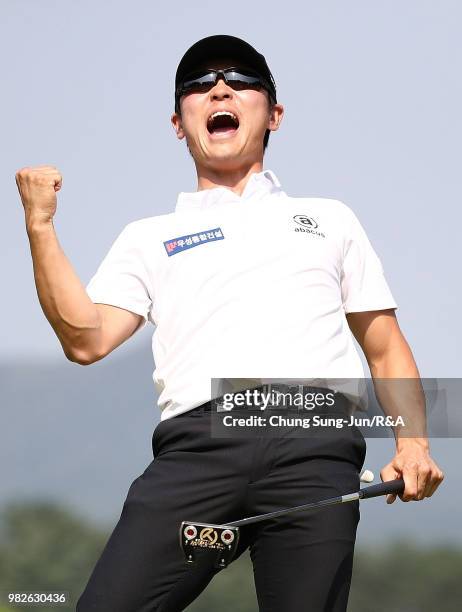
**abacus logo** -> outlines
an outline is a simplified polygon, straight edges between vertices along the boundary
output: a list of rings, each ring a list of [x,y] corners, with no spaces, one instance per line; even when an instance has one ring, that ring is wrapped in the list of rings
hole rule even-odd
[[[305,227],[309,227],[313,229],[317,228],[318,226],[317,222],[311,217],[304,215],[295,215],[294,217],[294,221],[299,224]]]
[[[292,218],[297,225],[294,229],[294,231],[299,232],[303,232],[319,236],[325,238],[325,233],[318,231],[316,231],[319,226],[317,221],[312,217],[307,215],[301,214],[300,215],[296,215]]]

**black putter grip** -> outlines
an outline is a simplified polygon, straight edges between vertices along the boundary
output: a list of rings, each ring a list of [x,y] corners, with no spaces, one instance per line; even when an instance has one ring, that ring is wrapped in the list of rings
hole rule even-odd
[[[398,494],[404,491],[405,484],[403,479],[395,479],[397,480],[386,481],[380,484],[370,486],[365,488],[361,490],[360,499],[366,499],[383,495],[390,494]]]

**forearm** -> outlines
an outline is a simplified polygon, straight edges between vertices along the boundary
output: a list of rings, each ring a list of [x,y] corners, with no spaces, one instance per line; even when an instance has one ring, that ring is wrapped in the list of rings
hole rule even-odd
[[[36,219],[26,218],[26,228],[30,244],[35,282],[40,303],[46,317],[53,328],[60,342],[67,357],[74,361],[85,361],[86,356],[94,352],[100,340],[101,332],[101,316],[96,306],[90,299],[85,289],[59,244],[52,220],[46,221]]]
[[[386,357],[373,367],[374,384],[379,401],[385,413],[395,417],[402,416],[405,422],[405,427],[395,427],[396,453],[392,460],[381,470],[381,478],[385,481],[399,477],[405,480],[405,491],[400,497],[405,502],[431,497],[444,478],[444,474],[431,458],[426,428],[425,399],[418,371],[409,348],[395,351],[389,351]],[[388,495],[386,503],[393,503],[397,495]]]
[[[428,449],[428,443],[426,423],[426,403],[419,372],[411,351],[404,339],[393,347],[388,347],[387,351],[372,363],[369,363],[376,396],[385,414],[391,416],[395,422],[398,416],[402,417],[405,426],[397,425],[393,428],[398,450],[407,444],[416,442]]]
[[[363,350],[372,375],[376,396],[385,414],[392,417],[395,422],[396,453],[391,462],[381,470],[382,481],[390,480],[400,477],[405,479],[405,491],[400,497],[403,501],[418,500],[432,495],[443,479],[444,475],[430,456],[426,425],[426,403],[419,372],[410,348],[399,327],[394,313],[387,309],[383,311],[348,313],[348,323]],[[386,503],[393,503],[397,495],[388,495]],[[395,421],[402,416],[404,427]]]

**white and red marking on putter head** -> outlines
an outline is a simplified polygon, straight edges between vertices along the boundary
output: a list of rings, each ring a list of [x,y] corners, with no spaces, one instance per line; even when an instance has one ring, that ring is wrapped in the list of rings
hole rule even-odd
[[[234,533],[230,530],[224,530],[221,535],[221,538],[223,542],[228,544],[234,541]]]
[[[184,534],[187,539],[191,539],[194,538],[197,534],[197,529],[193,526],[189,526],[185,528],[184,533]]]

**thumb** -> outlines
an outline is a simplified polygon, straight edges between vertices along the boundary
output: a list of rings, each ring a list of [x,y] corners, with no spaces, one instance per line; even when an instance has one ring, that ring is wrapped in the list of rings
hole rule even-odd
[[[399,473],[391,463],[389,463],[381,470],[380,475],[382,482],[393,480],[399,477]],[[397,497],[397,494],[388,494],[386,497],[386,504],[390,504],[394,503]]]

